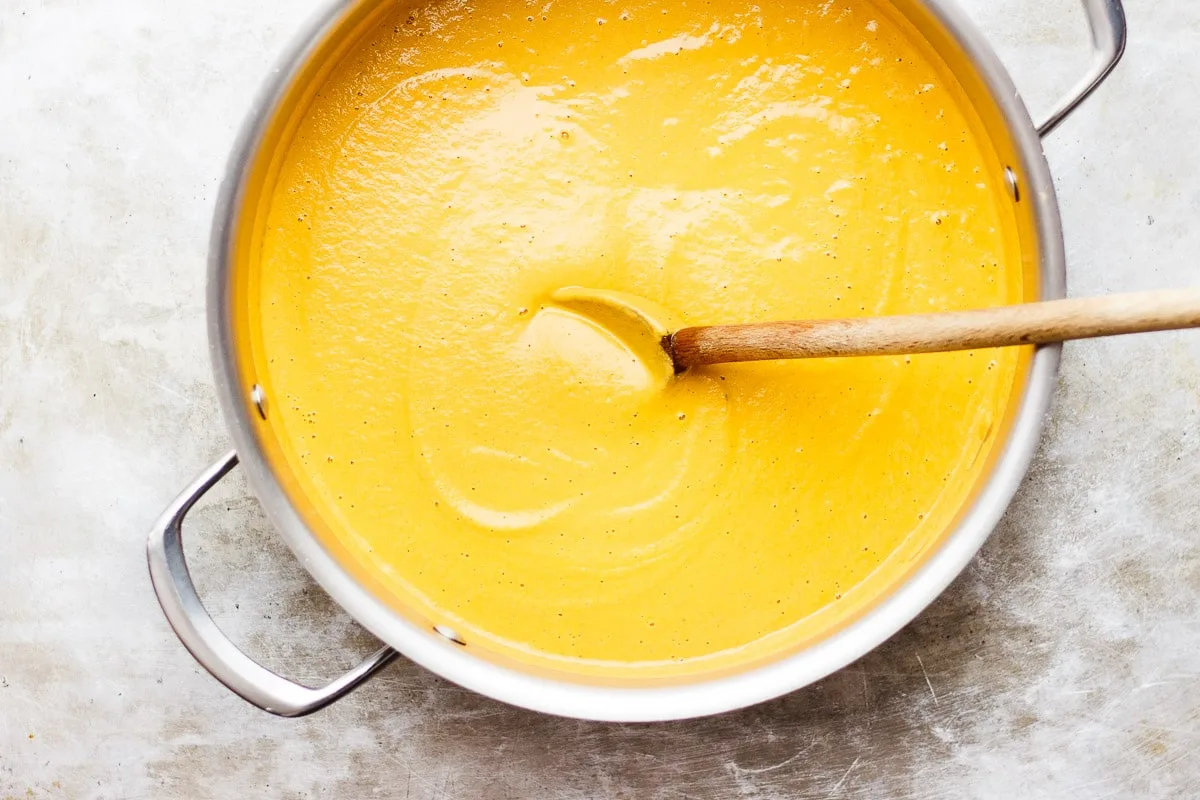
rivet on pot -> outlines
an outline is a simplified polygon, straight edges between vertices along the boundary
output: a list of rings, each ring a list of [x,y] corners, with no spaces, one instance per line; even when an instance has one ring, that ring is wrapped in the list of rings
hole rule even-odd
[[[267,401],[265,392],[260,385],[256,384],[252,387],[250,395],[251,399],[257,410],[260,416],[263,420],[267,420]]]
[[[1021,198],[1018,178],[1014,170],[1010,167],[1005,167],[1005,179],[1007,187],[1011,196],[1014,201],[1019,203]]]
[[[467,643],[462,638],[455,630],[447,626],[438,624],[433,626],[434,631],[456,644],[464,647]]]

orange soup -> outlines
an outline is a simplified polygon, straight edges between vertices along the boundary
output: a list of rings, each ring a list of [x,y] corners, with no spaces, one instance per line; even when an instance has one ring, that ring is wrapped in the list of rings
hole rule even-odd
[[[691,371],[660,385],[610,336],[581,320],[543,313],[554,290],[575,284],[652,298],[686,325],[921,312],[1006,304],[1023,295],[1015,223],[1000,186],[1002,169],[949,71],[889,6],[867,0],[759,3],[742,0],[577,0],[533,3],[454,0],[391,13],[337,66],[306,111],[279,170],[254,279],[258,371],[274,404],[270,420],[324,527],[399,601],[484,648],[524,662],[597,675],[687,674],[786,651],[828,631],[872,602],[942,536],[981,476],[1014,387],[1018,355],[1013,351],[750,364]]]

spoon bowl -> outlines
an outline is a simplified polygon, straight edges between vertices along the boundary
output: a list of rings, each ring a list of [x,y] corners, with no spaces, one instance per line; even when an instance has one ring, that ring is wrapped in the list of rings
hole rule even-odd
[[[551,300],[560,308],[580,315],[605,329],[624,344],[647,368],[653,376],[665,383],[677,370],[670,349],[670,334],[678,328],[678,321],[667,309],[648,299],[620,291],[568,286],[551,293]]]

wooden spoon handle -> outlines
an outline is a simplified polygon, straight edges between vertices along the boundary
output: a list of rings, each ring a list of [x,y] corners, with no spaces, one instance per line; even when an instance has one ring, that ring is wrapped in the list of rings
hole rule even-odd
[[[746,361],[824,357],[911,354],[1057,342],[1123,334],[1200,327],[1200,289],[1184,289],[1039,302],[968,311],[913,315],[728,325],[682,328],[670,338],[671,355],[678,370],[701,365]]]

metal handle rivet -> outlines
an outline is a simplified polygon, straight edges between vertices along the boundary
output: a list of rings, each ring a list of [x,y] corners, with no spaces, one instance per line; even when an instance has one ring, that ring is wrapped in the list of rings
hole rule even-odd
[[[267,420],[267,401],[265,392],[260,385],[256,384],[252,387],[250,396],[252,401],[256,408],[260,416],[263,420]]]
[[[1014,202],[1020,202],[1020,190],[1018,178],[1014,170],[1010,167],[1005,167],[1005,179],[1008,190]]]
[[[433,630],[442,636],[460,646],[465,646],[467,642],[453,629],[444,625],[434,625]]]

